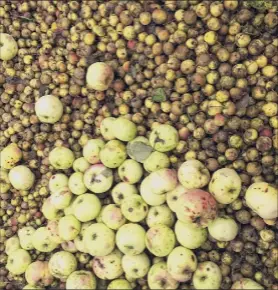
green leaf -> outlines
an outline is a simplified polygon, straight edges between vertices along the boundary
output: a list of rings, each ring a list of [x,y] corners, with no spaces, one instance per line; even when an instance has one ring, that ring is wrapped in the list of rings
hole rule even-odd
[[[136,142],[135,142],[128,144],[127,148],[127,152],[129,156],[138,162],[144,162],[149,156],[153,150],[154,149],[150,146],[142,142],[138,141]]]
[[[166,101],[166,96],[165,92],[163,88],[160,88],[156,89],[152,98],[153,101],[156,102],[162,102]]]

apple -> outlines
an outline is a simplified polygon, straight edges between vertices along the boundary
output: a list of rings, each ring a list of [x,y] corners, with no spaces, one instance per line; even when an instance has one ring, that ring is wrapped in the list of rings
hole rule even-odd
[[[166,198],[167,204],[172,211],[175,212],[177,211],[178,203],[178,199],[179,197],[189,191],[182,185],[179,183],[174,189],[166,193]]]
[[[146,222],[149,227],[151,227],[158,224],[163,224],[169,227],[172,227],[174,223],[175,219],[173,212],[170,209],[166,204],[162,204],[164,205],[161,205],[150,207],[148,214],[146,218]]]
[[[57,174],[52,175],[49,181],[48,187],[49,185],[49,189],[51,192],[55,192],[57,191],[61,188],[67,187],[68,185],[68,178],[65,174],[59,173],[55,173]]]
[[[8,257],[6,267],[8,271],[14,275],[20,275],[24,273],[31,262],[31,257],[29,253],[26,250],[22,249],[18,249],[14,251],[10,253],[10,254]]]
[[[108,287],[107,285],[107,290],[112,290],[116,289],[120,290],[124,289],[126,290],[133,289],[131,285],[127,280],[123,279],[116,279],[109,283]]]
[[[4,148],[0,153],[0,164],[1,168],[8,170],[13,168],[16,164],[17,163],[21,160],[22,156],[22,152],[20,148],[15,143],[11,143],[5,147]]]
[[[139,182],[143,175],[143,170],[142,165],[138,162],[132,159],[127,159],[119,166],[118,170],[118,174],[121,180],[129,184],[134,184]]]
[[[50,232],[47,227],[41,227],[37,229],[36,230],[32,236],[32,243],[35,249],[41,252],[51,252],[56,248],[58,247],[58,243],[54,242]]]
[[[128,220],[132,222],[138,222],[143,220],[147,216],[148,210],[148,206],[145,202],[140,195],[134,194],[125,198],[121,204],[121,210],[124,217]]]
[[[253,280],[249,278],[241,278],[241,279],[235,282],[234,283],[231,288],[231,289],[238,290],[243,290],[247,289],[252,290],[261,290],[265,289],[265,288]]]
[[[7,170],[3,168],[3,170],[1,167],[0,172],[0,194],[4,194],[8,192],[9,191],[11,187],[11,183],[10,183],[8,175],[8,171]]]
[[[112,117],[107,117],[102,120],[100,124],[100,130],[102,137],[106,140],[112,140],[116,138],[113,132],[113,125],[116,120],[116,118]]]
[[[63,217],[59,220],[58,227],[58,231],[59,235],[64,241],[68,241],[72,240],[79,234],[81,227],[80,221],[73,215],[68,215]]]
[[[170,160],[168,156],[164,153],[156,151],[153,151],[149,156],[144,162],[143,165],[145,170],[150,173],[156,171],[160,169],[167,168],[170,166]]]
[[[23,165],[19,165],[14,167],[9,171],[8,177],[11,184],[15,189],[20,190],[27,190],[31,189],[34,184],[35,180],[35,176],[33,173],[27,166]]]
[[[224,204],[229,204],[231,203],[238,198],[239,195],[241,190],[241,179],[235,170],[228,168],[222,168],[214,172],[214,173],[209,184],[209,191],[219,203]]]
[[[185,223],[178,220],[175,225],[175,232],[177,240],[181,245],[189,249],[196,249],[200,247],[207,239],[207,237],[208,233],[206,228],[201,228],[191,223],[187,222]]]
[[[150,185],[150,180],[148,175],[141,183],[140,188],[140,193],[143,199],[147,204],[151,206],[155,206],[162,205],[166,200],[166,194],[156,194],[154,193],[152,188]]]
[[[5,252],[8,256],[9,255],[16,250],[21,248],[20,244],[20,240],[19,240],[18,236],[13,236],[9,238],[8,238],[5,243]]]
[[[146,254],[147,253],[140,253],[142,254],[134,255],[124,255],[122,259],[122,266],[125,273],[127,275],[131,278],[136,279],[143,278],[148,272],[151,264],[149,258]]]
[[[127,142],[132,140],[136,137],[137,133],[137,128],[135,124],[131,121],[123,117],[118,117],[112,124],[112,131],[114,136],[118,139],[122,141]]]
[[[125,225],[126,220],[122,213],[119,205],[115,204],[110,204],[106,206],[105,206],[101,212],[101,218],[102,222],[110,228],[114,230],[116,230],[120,228],[124,223]]]
[[[55,147],[49,154],[49,161],[51,166],[52,166],[56,169],[62,169],[62,170],[71,168],[75,159],[74,153],[69,148],[62,146],[60,147]]]
[[[193,274],[197,268],[197,259],[193,251],[184,247],[180,246],[174,248],[171,252],[167,258],[167,269],[171,276],[176,280],[180,282],[186,282],[190,280]]]
[[[171,228],[165,225],[161,224],[157,224],[149,229],[146,233],[145,240],[146,246],[150,252],[154,255],[158,257],[164,257],[168,255],[173,249],[175,247],[176,241],[175,235]]]
[[[126,198],[132,195],[137,195],[138,193],[138,191],[135,185],[132,185],[126,182],[118,182],[113,188],[111,192],[112,197],[115,204],[121,205]]]
[[[90,163],[87,161],[85,157],[80,157],[74,160],[76,161],[73,162],[73,166],[72,166],[74,171],[76,172],[80,172],[83,173],[90,167]]]
[[[232,241],[237,236],[239,229],[237,224],[234,219],[231,218],[227,216],[222,216],[217,218],[209,224],[208,229],[209,234],[216,240],[225,242]]]
[[[32,235],[34,234],[35,230],[33,227],[29,226],[26,226],[18,230],[18,235],[20,242],[21,249],[22,248],[26,250],[32,250],[34,247],[32,243]]]
[[[101,149],[105,146],[105,142],[103,140],[99,139],[90,139],[92,140],[88,140],[88,142],[84,145],[83,150],[83,155],[86,160],[91,164],[95,164],[100,163],[100,153]]]
[[[96,278],[94,275],[91,271],[79,270],[80,271],[75,271],[70,274],[67,278],[66,283],[66,289],[92,289],[92,290],[97,288],[97,283]]]
[[[221,270],[220,269],[218,265],[213,262],[209,261],[199,263],[195,272],[194,273],[192,281],[193,281],[193,285],[195,289],[220,289],[222,278]]]
[[[72,198],[72,193],[68,187],[64,187],[60,188],[51,194],[49,199],[51,205],[49,205],[50,209],[52,204],[57,210],[62,209],[64,209],[70,205]]]
[[[8,61],[14,58],[17,54],[18,50],[18,46],[16,41],[13,37],[12,35],[5,33],[0,33],[0,59],[3,61]]]
[[[181,164],[178,170],[178,177],[179,181],[185,188],[190,189],[199,189],[204,187],[209,183],[210,179],[210,174],[208,170],[203,164],[203,163],[198,160],[189,160]]]
[[[68,186],[70,190],[73,194],[78,195],[84,194],[87,190],[87,189],[83,181],[84,179],[84,174],[81,172],[76,172],[72,174],[71,175],[69,178]]]
[[[125,224],[119,228],[116,234],[116,244],[120,251],[125,254],[128,255],[136,255],[140,254],[144,251],[145,247],[145,237],[146,233],[144,229],[141,225],[133,223],[127,223],[129,224]]]
[[[48,263],[47,261],[36,261],[32,263],[31,263],[26,270],[25,274],[25,278],[28,284],[35,286],[42,287],[51,285],[54,279],[52,275],[49,270]]]

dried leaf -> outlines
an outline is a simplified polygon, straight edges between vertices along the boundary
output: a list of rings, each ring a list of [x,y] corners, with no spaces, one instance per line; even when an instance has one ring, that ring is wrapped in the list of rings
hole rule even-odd
[[[127,147],[127,152],[129,156],[133,158],[138,162],[144,162],[149,156],[153,150],[154,149],[150,146],[140,141],[137,142],[129,143]]]
[[[156,102],[162,102],[166,101],[166,96],[165,92],[163,88],[160,88],[156,89],[152,98],[153,101]]]

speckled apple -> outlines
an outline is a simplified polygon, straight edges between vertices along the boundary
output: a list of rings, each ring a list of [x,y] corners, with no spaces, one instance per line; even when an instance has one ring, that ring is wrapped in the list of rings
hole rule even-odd
[[[0,194],[2,194],[6,193],[10,190],[11,186],[11,184],[9,180],[8,171],[6,169],[2,168],[0,170]]]
[[[32,243],[35,249],[41,252],[51,252],[56,248],[58,247],[58,243],[54,242],[52,238],[51,237],[50,231],[46,228],[48,227],[41,227],[37,229],[36,230],[32,236]]]
[[[138,162],[132,159],[127,159],[119,166],[118,170],[118,174],[121,180],[125,182],[130,184],[134,184],[139,182],[143,175],[143,170],[142,165]]]
[[[72,205],[74,214],[77,219],[82,222],[86,222],[90,221],[94,219],[99,215],[101,208],[101,203],[99,199],[96,195],[90,193],[86,193],[81,195],[76,198]]]
[[[166,262],[158,262],[151,267],[148,273],[147,279],[148,281],[148,285],[150,289],[177,289],[179,285],[179,282],[174,279],[170,274],[167,269],[167,265]]]
[[[42,287],[48,286],[52,284],[54,278],[50,272],[48,266],[48,262],[46,261],[36,261],[32,263],[31,263],[26,270],[25,274],[25,278],[28,284],[35,286]]]
[[[209,261],[199,263],[195,272],[194,273],[192,281],[195,289],[219,289],[221,285],[222,277],[221,271],[218,265],[213,262]]]
[[[195,224],[201,227],[206,227],[216,218],[217,214],[217,204],[215,200],[212,195],[207,192],[200,189],[192,189],[183,194],[178,198],[176,214],[178,219],[184,222],[190,222]]]
[[[55,207],[53,203],[52,204],[51,199],[49,196],[43,203],[42,208],[41,210],[45,218],[49,220],[53,220],[57,219],[63,215],[63,212]]]
[[[61,281],[66,281],[67,277],[73,272],[76,270],[77,266],[77,261],[74,255],[71,253],[64,251],[60,251],[55,253],[50,257],[49,264],[49,270],[52,275],[57,278],[63,280]]]
[[[32,235],[34,234],[35,230],[33,227],[29,226],[26,226],[18,230],[18,235],[20,242],[21,249],[22,248],[26,250],[32,250],[34,247],[32,243]]]
[[[72,193],[69,188],[70,187],[64,187],[60,188],[51,194],[50,197],[50,203],[58,210],[64,209],[69,206],[72,200]]]
[[[75,159],[75,157],[73,151],[66,147],[62,146],[58,147],[55,147],[49,154],[49,159],[50,165],[51,165],[56,169],[62,169],[62,170],[71,168]]]
[[[7,261],[6,267],[10,273],[11,273],[14,275],[20,275],[24,273],[31,262],[31,257],[30,255],[26,250],[22,249],[18,249],[9,254]]]
[[[49,185],[49,189],[51,192],[55,192],[57,191],[61,188],[69,186],[68,185],[68,178],[65,174],[59,173],[52,175],[49,181],[48,187]]]
[[[78,195],[84,194],[87,190],[87,189],[83,181],[84,179],[84,174],[81,172],[76,172],[72,174],[71,174],[69,178],[68,186],[70,190],[73,194]]]
[[[167,259],[167,269],[171,276],[177,281],[182,282],[186,282],[190,280],[197,267],[197,259],[193,251],[184,247],[180,246],[179,246],[175,248],[174,248],[168,256]]]
[[[146,246],[150,252],[154,255],[158,257],[164,257],[168,255],[173,249],[175,247],[176,241],[175,235],[171,228],[165,225],[159,224],[149,228],[149,229],[146,233],[145,240]]]
[[[206,228],[201,228],[191,223],[185,223],[178,220],[175,225],[175,232],[177,240],[181,245],[189,249],[196,249],[200,247],[207,239],[208,233]]]
[[[126,198],[132,195],[137,195],[138,193],[138,191],[135,185],[132,185],[126,182],[119,182],[121,183],[117,183],[113,188],[111,192],[112,197],[115,204],[121,205]]]
[[[68,277],[66,281],[66,289],[90,289],[92,290],[97,288],[97,283],[95,275],[90,271],[80,270],[79,271],[75,271],[71,273]]]
[[[174,189],[166,193],[166,198],[167,204],[172,211],[175,212],[176,212],[178,204],[178,199],[181,195],[186,193],[187,191],[188,193],[188,189],[187,189],[179,183]]]
[[[73,162],[73,166],[72,166],[74,171],[76,172],[80,172],[84,173],[90,166],[91,164],[84,158],[86,157],[80,157],[74,160],[76,161]]]
[[[101,150],[99,154],[100,160],[106,167],[111,168],[117,168],[124,162],[127,157],[126,148],[123,142],[122,142],[118,140],[111,140],[110,142],[109,140]]]
[[[0,153],[0,167],[8,170],[12,168],[21,160],[22,156],[22,152],[19,147],[15,143],[11,143],[5,147],[4,148]]]
[[[133,223],[128,223],[119,228],[119,229],[116,234],[116,244],[120,251],[125,254],[128,255],[136,255],[141,254],[144,250],[146,246],[145,245],[145,237],[146,233],[144,229],[141,225]]]
[[[126,219],[123,215],[121,211],[120,206],[116,204],[110,204],[106,206],[105,206],[103,210],[101,212],[101,219],[104,224],[110,228],[114,230],[116,230],[126,223]]]
[[[114,250],[115,246],[115,235],[114,231],[107,227],[105,224],[101,223],[95,223],[91,225],[84,231],[84,238],[83,236],[85,246],[88,250],[89,254],[93,256],[104,256],[109,254]]]
[[[99,139],[91,139],[84,145],[82,153],[85,159],[91,164],[95,164],[100,163],[100,153],[101,149],[105,146],[105,142],[103,140]]]
[[[219,203],[224,204],[229,204],[231,203],[238,198],[239,195],[241,190],[241,179],[237,173],[234,169],[226,168],[222,168],[214,172],[214,173],[209,184],[209,191]]]
[[[156,171],[160,169],[167,168],[170,166],[170,160],[168,156],[164,153],[156,151],[153,151],[149,156],[144,162],[143,165],[145,170],[150,173]]]
[[[179,181],[185,188],[190,189],[199,189],[204,187],[209,183],[210,179],[210,174],[208,170],[204,165],[203,163],[198,160],[189,160],[181,164],[178,170],[178,177]]]
[[[122,213],[126,219],[132,222],[139,222],[143,220],[147,216],[148,210],[148,206],[140,195],[133,194],[125,198],[121,204],[121,209]]]
[[[95,193],[101,193],[105,192],[110,189],[113,183],[113,173],[111,169],[107,167],[102,164],[96,164],[94,165],[93,165],[85,171],[84,176],[84,180],[83,180],[86,187],[90,190]]]
[[[141,183],[140,188],[140,193],[143,199],[147,204],[151,206],[155,206],[162,205],[166,200],[166,194],[156,194],[154,193],[152,188],[150,185],[150,180],[148,175],[147,177],[145,177]]]
[[[106,140],[112,140],[116,138],[114,134],[113,127],[113,125],[116,120],[116,118],[112,117],[107,117],[102,120],[100,124],[100,130],[102,137]]]
[[[149,208],[148,214],[146,218],[146,222],[149,227],[152,227],[158,224],[163,224],[169,227],[172,227],[175,221],[175,217],[173,213],[170,209],[166,204],[164,204],[162,205],[154,206]]]
[[[140,253],[142,254],[134,255],[124,255],[122,259],[122,266],[124,271],[126,275],[134,279],[136,279],[143,278],[148,272],[151,264],[150,261],[149,257],[144,253]]]
[[[117,249],[107,255],[99,257],[99,256],[94,257],[92,264],[92,267],[93,271],[98,278],[105,280],[112,280],[120,277],[123,273],[122,262],[122,258],[123,254],[118,250]]]
[[[8,256],[9,255],[16,250],[21,248],[20,244],[20,240],[19,240],[18,236],[14,235],[16,236],[13,236],[7,239],[5,243],[5,252]]]
[[[132,140],[136,137],[137,133],[137,128],[135,124],[131,121],[123,117],[118,117],[112,124],[112,128],[114,136],[118,139],[122,141],[127,142]]]
[[[81,228],[81,224],[79,220],[73,215],[68,215],[63,217],[59,220],[58,227],[58,231],[59,235],[63,240],[68,241],[73,240],[79,233]]]

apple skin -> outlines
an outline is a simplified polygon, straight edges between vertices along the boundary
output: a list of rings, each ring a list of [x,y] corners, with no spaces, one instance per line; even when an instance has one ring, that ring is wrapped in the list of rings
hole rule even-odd
[[[13,168],[16,164],[17,163],[21,160],[22,156],[22,152],[19,147],[14,143],[12,143],[8,145],[0,152],[0,167],[4,169],[9,170]]]
[[[236,290],[262,290],[265,288],[259,284],[251,279],[247,278],[243,278],[237,281],[232,285],[231,289]]]
[[[148,214],[146,218],[146,222],[149,227],[151,227],[158,224],[163,224],[169,227],[172,227],[175,221],[175,217],[173,213],[170,209],[166,204],[161,204],[163,205],[154,206],[150,208]]]
[[[145,237],[146,233],[143,227],[138,224],[133,223],[129,223],[124,225],[117,231],[116,236],[116,244],[120,251],[125,254],[128,255],[136,255],[140,254],[144,251],[146,246],[145,243]]]
[[[92,264],[93,271],[98,278],[106,280],[106,279],[111,280],[115,279],[121,276],[123,273],[122,262],[121,264],[123,254],[118,250],[117,249],[107,255],[99,257],[97,256],[94,257]]]
[[[193,273],[194,273],[197,268],[197,259],[193,251],[184,247],[180,246],[177,246],[179,247],[174,248],[167,258],[167,267],[168,271],[172,277],[176,280],[180,282],[186,282],[191,279]]]
[[[92,140],[88,140],[88,142],[84,145],[82,153],[83,153],[83,157],[91,164],[95,164],[100,163],[100,157],[99,157],[101,149],[105,146],[105,142],[103,140],[99,139],[90,139]]]
[[[178,219],[184,222],[190,222],[195,224],[201,227],[207,227],[209,223],[215,219],[217,215],[217,204],[215,200],[212,195],[207,192],[200,189],[191,189],[186,193],[182,194],[178,199],[177,205],[178,204],[176,213]]]
[[[29,253],[26,250],[22,249],[18,249],[14,251],[8,256],[8,258],[6,266],[7,270],[13,274],[14,275],[20,275],[24,273],[31,262],[31,257]]]
[[[48,266],[48,262],[46,261],[35,261],[29,265],[25,273],[25,277],[28,284],[35,286],[48,286],[52,283],[54,278],[50,272]]]
[[[235,170],[228,168],[222,168],[214,172],[214,173],[209,184],[209,191],[219,203],[224,204],[229,204],[231,203],[238,198],[239,195],[241,190],[241,183],[242,185],[241,179]]]
[[[208,233],[206,228],[201,228],[191,223],[185,223],[178,220],[175,225],[175,232],[177,240],[181,245],[189,249],[196,249],[200,247],[207,239]]]
[[[96,277],[95,276],[91,271],[79,270],[80,271],[75,271],[70,274],[67,278],[66,283],[66,289],[92,289],[92,290],[96,289],[97,285]]]
[[[205,167],[203,163],[198,160],[189,160],[185,162],[179,167],[178,173],[178,177],[179,181],[185,188],[190,189],[200,189],[204,187],[209,183],[210,179],[210,175],[209,170]]]
[[[148,285],[150,289],[177,289],[179,285],[179,282],[174,279],[170,274],[167,269],[167,265],[166,262],[158,262],[151,266],[150,270],[149,270],[147,278],[148,282]]]
[[[121,290],[123,289],[128,290],[133,289],[129,281],[128,281],[124,279],[116,279],[109,283],[108,287],[107,285],[107,290],[114,290],[116,289]]]
[[[268,183],[264,182],[257,182],[250,185],[245,194],[245,198],[247,206],[257,213],[261,218],[266,219],[274,219],[278,217],[278,206],[277,202],[278,198],[278,190],[272,186]]]
[[[131,278],[136,279],[143,278],[148,272],[151,264],[149,258],[145,253],[140,253],[142,254],[134,255],[124,255],[122,259],[122,266],[125,273],[125,274]]]
[[[226,242],[231,241],[237,236],[239,229],[239,228],[235,220],[227,216],[220,216],[222,217],[217,217],[208,227],[208,231],[211,236],[218,241],[222,241]]]
[[[146,233],[145,240],[146,246],[151,253],[157,257],[164,257],[168,255],[172,251],[175,246],[176,240],[175,235],[171,228],[170,228],[165,225],[159,224],[149,228],[149,229]]]
[[[199,263],[195,272],[192,279],[193,283],[195,289],[219,289],[221,284],[222,278],[221,270],[220,269],[217,264],[214,263],[210,261],[206,261],[206,262]]]

